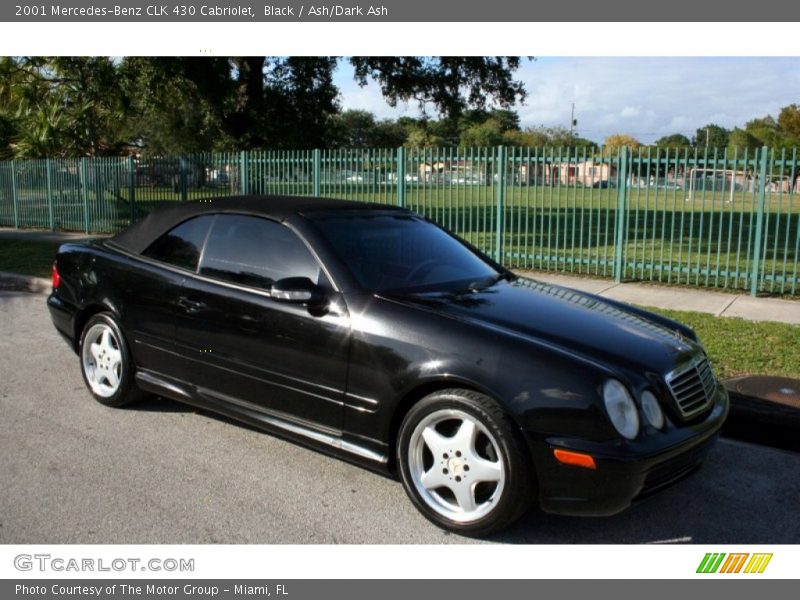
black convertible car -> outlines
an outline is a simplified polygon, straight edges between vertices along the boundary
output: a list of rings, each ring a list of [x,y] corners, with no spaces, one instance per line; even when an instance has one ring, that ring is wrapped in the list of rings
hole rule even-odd
[[[690,329],[660,316],[616,302],[519,277],[438,226],[407,210],[374,204],[325,199],[277,197],[236,197],[184,204],[156,212],[111,239],[62,245],[53,268],[53,290],[48,302],[54,324],[77,353],[88,390],[104,405],[121,406],[150,393],[215,411],[381,471],[398,473],[411,500],[426,517],[444,528],[481,536],[509,525],[535,500],[547,512],[572,515],[610,515],[691,473],[704,460],[728,412],[728,397],[713,375],[705,352]]]

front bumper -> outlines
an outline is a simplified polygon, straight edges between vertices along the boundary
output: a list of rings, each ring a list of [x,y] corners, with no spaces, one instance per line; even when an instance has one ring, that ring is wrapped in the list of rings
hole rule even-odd
[[[688,476],[700,466],[718,437],[729,410],[728,396],[723,386],[718,385],[712,407],[702,420],[688,425],[666,427],[663,432],[650,431],[633,441],[621,440],[595,442],[572,438],[549,437],[537,440],[528,438],[537,472],[540,504],[543,511],[555,514],[579,516],[608,516],[621,512],[634,502],[649,496]],[[590,454],[595,458],[596,470],[562,464],[554,459],[553,448],[562,448]]]

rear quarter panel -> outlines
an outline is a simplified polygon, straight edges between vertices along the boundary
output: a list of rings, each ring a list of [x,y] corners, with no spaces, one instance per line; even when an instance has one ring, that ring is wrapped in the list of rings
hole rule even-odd
[[[184,275],[124,254],[100,241],[86,244],[68,244],[61,247],[56,261],[62,279],[59,289],[51,295],[50,304],[60,303],[71,316],[69,324],[60,326],[69,330],[65,333],[71,340],[76,350],[83,325],[92,315],[102,311],[110,312],[117,320],[125,335],[137,366],[162,372],[169,369],[167,361],[173,360],[164,348],[172,343],[172,331],[174,320],[174,311]]]

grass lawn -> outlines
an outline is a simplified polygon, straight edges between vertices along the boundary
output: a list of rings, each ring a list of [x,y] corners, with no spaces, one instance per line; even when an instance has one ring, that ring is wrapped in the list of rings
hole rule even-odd
[[[20,240],[0,239],[0,271],[11,272],[42,277],[50,277],[52,266],[59,244],[52,242],[39,242]]]
[[[754,322],[734,317],[716,317],[711,314],[668,310],[659,308],[645,307],[649,310],[683,323],[693,328],[709,354],[716,374],[720,379],[747,374],[757,374],[783,376],[800,378],[800,326],[773,322]]]

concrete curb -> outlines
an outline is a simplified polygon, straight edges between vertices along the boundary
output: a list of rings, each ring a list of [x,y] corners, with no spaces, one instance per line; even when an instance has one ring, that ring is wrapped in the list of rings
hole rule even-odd
[[[13,291],[43,294],[49,294],[51,290],[52,284],[50,280],[43,278],[6,272],[0,272],[0,291]]]
[[[752,376],[742,376],[721,381],[729,393],[731,410],[722,435],[757,444],[800,453],[800,409],[796,404],[776,401],[769,392],[775,389],[763,389],[763,398],[752,390],[742,391],[736,385],[741,381],[749,380]],[[800,389],[800,381],[790,379],[788,385],[794,389]]]

